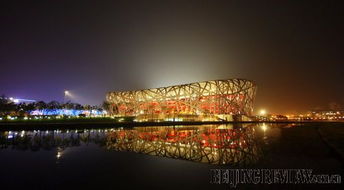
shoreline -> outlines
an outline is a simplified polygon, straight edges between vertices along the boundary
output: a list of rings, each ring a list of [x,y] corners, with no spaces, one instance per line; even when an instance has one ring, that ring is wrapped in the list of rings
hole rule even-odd
[[[344,121],[179,121],[175,122],[171,121],[161,122],[129,122],[107,121],[94,121],[38,121],[32,122],[34,121],[22,122],[24,121],[18,122],[0,122],[0,131],[7,130],[24,130],[47,129],[69,129],[92,128],[109,128],[126,127],[131,128],[129,127],[161,126],[198,125],[211,125],[231,124],[235,125],[248,124],[265,123],[288,124],[305,124],[309,123],[313,124],[336,123],[344,124]]]

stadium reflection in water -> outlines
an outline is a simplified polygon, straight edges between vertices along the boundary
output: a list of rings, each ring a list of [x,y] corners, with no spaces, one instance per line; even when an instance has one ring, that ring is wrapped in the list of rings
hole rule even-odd
[[[244,163],[257,161],[259,150],[254,135],[254,129],[247,127],[232,128],[227,126],[211,127],[204,126],[200,127],[156,127],[136,128],[132,130],[116,130],[109,133],[107,137],[107,148],[119,151],[130,151],[157,156],[188,160],[198,162],[202,162],[214,164]]]
[[[229,125],[211,125],[209,126],[195,126],[153,127],[138,127],[126,129],[121,128],[103,129],[66,130],[42,131],[6,131],[0,132],[0,148],[5,149],[28,150],[37,151],[46,149],[56,151],[56,160],[63,159],[65,150],[69,147],[85,146],[92,143],[109,150],[120,151],[128,151],[156,156],[187,160],[198,162],[213,164],[248,164],[256,162],[260,158],[261,152],[261,148],[260,143],[264,143],[264,136],[266,132],[266,126],[262,126],[264,130],[259,130],[261,127],[254,125],[237,126]]]

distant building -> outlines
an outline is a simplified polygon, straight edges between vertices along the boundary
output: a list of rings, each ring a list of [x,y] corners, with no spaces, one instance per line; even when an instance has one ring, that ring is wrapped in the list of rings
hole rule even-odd
[[[256,86],[252,81],[241,79],[231,79],[227,80],[217,80],[201,82],[151,89],[133,91],[115,92],[110,92],[106,95],[106,99],[109,103],[109,113],[113,115],[126,116],[135,116],[137,120],[142,121],[154,120],[171,121],[204,121],[225,120],[229,121],[242,119],[246,116],[250,116],[253,110],[253,103],[256,91]]]
[[[344,110],[312,110],[314,111],[310,111],[310,113],[308,115],[314,120],[343,120],[344,118]]]

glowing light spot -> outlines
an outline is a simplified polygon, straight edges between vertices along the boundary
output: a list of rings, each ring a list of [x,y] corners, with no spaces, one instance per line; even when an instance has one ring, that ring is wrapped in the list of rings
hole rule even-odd
[[[266,115],[267,111],[266,113],[266,110],[262,109],[263,110],[260,110],[259,114],[263,116]]]

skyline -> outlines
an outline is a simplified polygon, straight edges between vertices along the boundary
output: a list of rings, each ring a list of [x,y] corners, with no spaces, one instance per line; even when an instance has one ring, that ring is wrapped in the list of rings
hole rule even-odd
[[[291,3],[291,2],[267,4],[259,2],[251,3],[230,1],[213,3],[206,1],[201,3],[175,2],[115,2],[101,4],[70,2],[66,1],[57,5],[49,5],[49,3],[7,2],[1,8],[0,18],[3,24],[0,40],[0,60],[1,64],[0,77],[1,84],[0,94],[21,98],[49,101],[54,100],[63,101],[65,89],[75,94],[75,102],[86,104],[100,104],[105,98],[105,94],[110,91],[121,91],[161,87],[210,80],[240,78],[255,81],[258,87],[255,107],[256,111],[263,108],[270,113],[279,113],[302,112],[318,107],[326,108],[335,102],[344,106],[343,72],[344,68],[341,53],[343,49],[343,25],[341,21],[343,6],[335,1],[330,3],[318,1]]]

